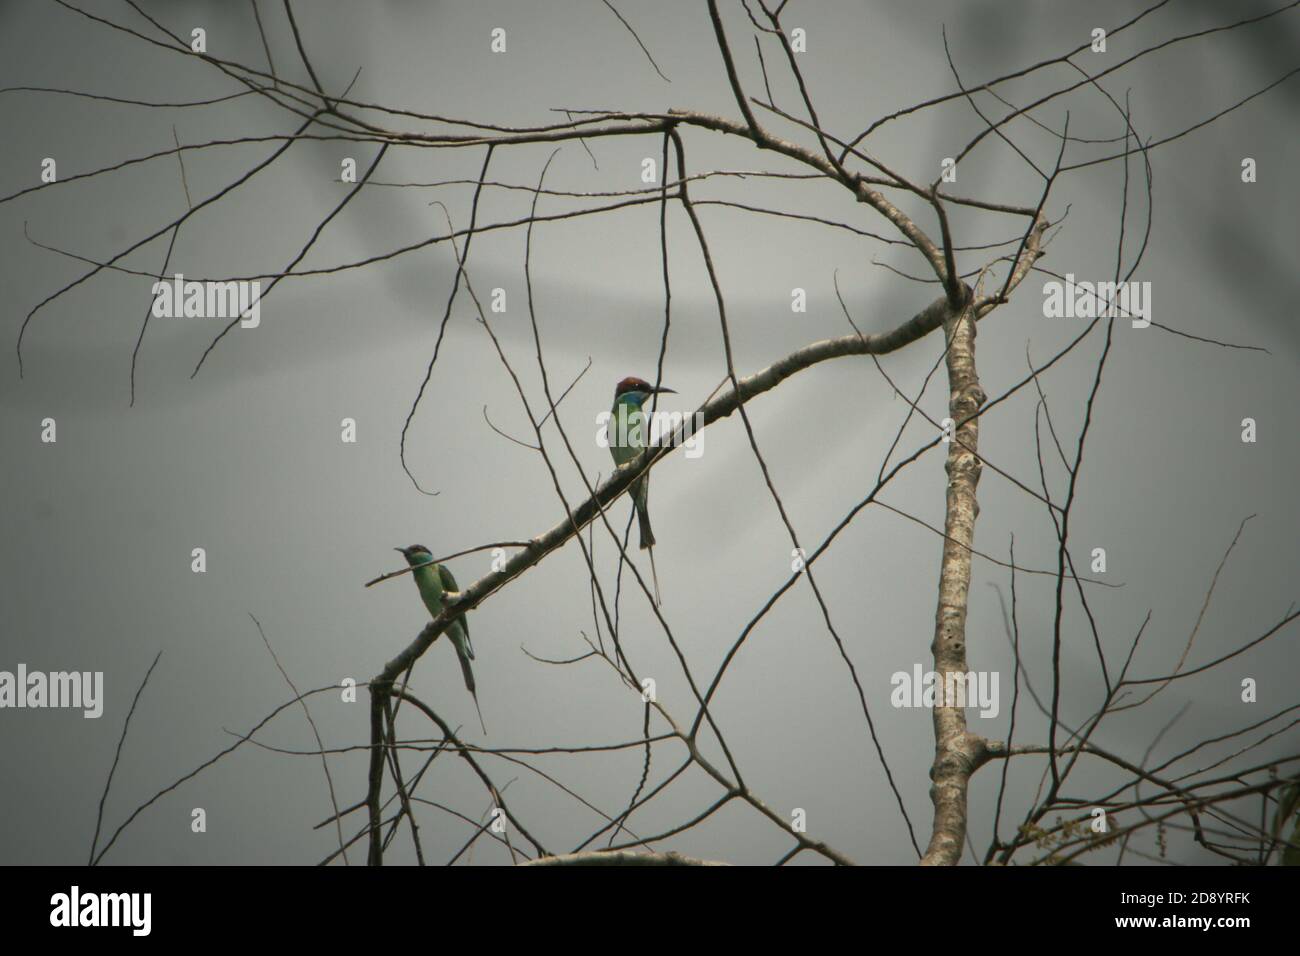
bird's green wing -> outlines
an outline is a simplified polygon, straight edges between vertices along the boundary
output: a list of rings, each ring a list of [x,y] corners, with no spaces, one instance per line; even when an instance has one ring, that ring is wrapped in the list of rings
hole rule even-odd
[[[450,569],[444,564],[439,564],[438,572],[444,589],[455,592],[459,592],[459,587]],[[469,638],[468,615],[462,615],[460,619],[465,635],[470,659],[474,658],[472,643]]]

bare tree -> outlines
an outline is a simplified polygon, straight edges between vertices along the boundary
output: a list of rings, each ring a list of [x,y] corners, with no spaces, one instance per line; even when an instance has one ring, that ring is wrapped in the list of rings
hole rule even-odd
[[[239,63],[196,48],[182,30],[130,0],[113,15],[59,0],[60,7],[228,78],[234,108],[258,99],[280,110],[284,132],[177,146],[0,196],[0,203],[87,178],[104,179],[134,164],[180,161],[192,153],[265,143],[271,152],[213,195],[191,197],[185,212],[102,259],[30,239],[87,267],[27,312],[16,337],[18,363],[33,325],[66,292],[111,272],[152,280],[167,275],[177,235],[214,204],[239,201],[238,189],[299,144],[331,140],[373,148],[373,157],[282,268],[244,276],[188,276],[195,282],[262,281],[262,302],[286,279],[328,278],[441,245],[455,258],[455,276],[440,303],[437,339],[402,429],[400,465],[422,491],[406,457],[412,420],[438,370],[440,348],[455,307],[471,308],[511,381],[532,434],[525,440],[490,427],[531,450],[558,498],[558,514],[510,541],[471,545],[437,560],[500,548],[512,552],[497,568],[467,585],[369,680],[369,728],[365,744],[298,751],[322,758],[333,799],[328,756],[361,747],[370,757],[363,794],[320,824],[337,832],[331,863],[360,841],[378,866],[404,825],[421,864],[420,819],[435,810],[465,826],[466,842],[445,862],[456,863],[483,839],[501,844],[514,860],[548,865],[700,863],[659,848],[733,804],[744,805],[788,843],[778,865],[807,852],[839,865],[853,862],[830,833],[813,836],[750,786],[712,706],[734,659],[770,610],[796,587],[811,590],[824,629],[854,686],[865,729],[920,863],[953,866],[968,846],[981,863],[1068,863],[1090,853],[1161,859],[1168,832],[1185,832],[1202,848],[1236,863],[1265,864],[1296,855],[1297,761],[1253,761],[1251,751],[1296,727],[1298,704],[1150,766],[1104,749],[1093,741],[1101,721],[1149,702],[1175,681],[1213,669],[1290,630],[1300,612],[1292,607],[1270,628],[1204,665],[1188,667],[1196,629],[1157,677],[1129,674],[1146,625],[1133,637],[1123,662],[1106,657],[1106,637],[1121,632],[1094,597],[1110,585],[1075,566],[1071,523],[1089,436],[1102,425],[1096,405],[1117,325],[1136,317],[1121,290],[1143,262],[1151,227],[1152,150],[1164,148],[1292,77],[1300,67],[1193,124],[1155,137],[1142,132],[1125,98],[1108,89],[1128,67],[1171,46],[1220,43],[1230,34],[1295,16],[1293,3],[1193,33],[1168,31],[1124,58],[1088,56],[1166,7],[1163,0],[1078,45],[975,86],[965,84],[950,53],[953,91],[834,131],[822,122],[802,66],[804,40],[789,22],[789,0],[708,0],[718,77],[735,103],[730,116],[686,108],[657,112],[564,108],[525,127],[489,117],[451,117],[350,97],[351,85],[329,89],[311,54],[311,29],[290,4],[250,4],[267,63]],[[562,403],[573,386],[548,367],[532,290],[532,249],[538,224],[607,215],[638,206],[658,207],[661,263],[645,280],[663,288],[663,323],[656,384],[663,376],[673,315],[669,241],[684,241],[703,264],[715,301],[726,376],[678,429],[603,480],[584,468]],[[641,737],[605,746],[582,742],[542,752],[469,743],[409,682],[412,670],[453,619],[489,601],[510,601],[508,586],[556,551],[574,546],[588,571],[593,634],[575,659],[532,659],[538,667],[598,661],[643,715]],[[691,432],[737,414],[774,508],[800,560],[737,635],[712,673],[680,644],[612,510],[633,482],[673,455]],[[901,743],[881,739],[871,711],[883,701],[862,682],[849,653],[852,641],[817,582],[817,564],[856,517],[871,505],[898,511],[878,498],[883,489],[935,461],[937,448],[946,452],[947,489],[942,529],[901,511],[932,534],[941,548],[931,651],[937,697],[933,700],[932,820],[904,798],[887,757]],[[889,250],[902,250],[919,274],[881,262],[902,281],[935,287],[880,332],[864,333],[842,295],[845,334],[809,343],[756,372],[738,369],[732,347],[733,322],[701,209],[718,205],[852,233]],[[798,532],[766,458],[748,406],[805,369],[848,356],[867,356],[907,408],[876,476],[819,542]],[[1123,172],[1113,281],[1087,290],[1089,321],[1064,349],[1028,364],[1021,379],[991,398],[980,384],[976,332],[1036,274],[1065,279],[1040,263],[1055,235],[1069,226],[1056,189],[1077,172],[1102,164]],[[363,191],[385,187],[472,187],[470,214],[427,239],[332,265],[301,267],[322,233]],[[974,558],[1005,568],[1009,587],[1008,635],[1016,660],[1009,728],[1001,741],[975,732],[967,722],[969,660],[966,624]],[[605,188],[596,169],[584,194],[546,188],[548,157],[534,183],[503,182],[493,172],[504,152],[572,143],[594,153],[610,137],[647,139],[660,157],[660,181],[638,189]],[[515,368],[503,347],[472,275],[474,238],[500,230],[523,230],[534,369]],[[978,491],[985,468],[1046,514],[1055,533],[1056,568],[1032,568],[977,542]],[[886,164],[871,148],[876,130],[932,112],[970,110],[980,129],[947,163],[905,172]],[[634,654],[620,638],[620,603],[625,589],[643,598],[679,665],[691,697],[668,704],[648,692]],[[643,751],[644,770],[626,807],[597,808],[546,768],[543,757]],[[508,801],[501,774],[517,769],[542,777],[601,821],[585,840],[563,846],[525,806]],[[1039,476],[1019,475],[981,451],[981,430],[1004,427],[993,414],[1019,394],[1036,396],[1033,428]],[[1031,676],[1023,666],[1017,587],[1027,574],[1055,582],[1051,674]],[[844,212],[831,219],[710,195],[713,184],[743,177],[796,191],[818,182],[838,188]],[[1057,430],[1042,381],[1099,342],[1082,428],[1074,437]],[[388,155],[419,150],[460,150],[482,157],[477,179],[387,183],[378,177]],[[973,153],[997,149],[1023,169],[1024,193],[1013,201],[958,194],[951,172]],[[1106,695],[1089,720],[1071,727],[1062,710],[1072,684],[1059,668],[1063,645],[1092,644]],[[443,753],[463,759],[481,784],[489,812],[484,818],[437,802],[428,771]],[[646,831],[636,817],[690,769],[711,779],[717,797],[703,810],[677,810],[673,825]],[[971,839],[968,790],[975,773],[992,762],[1001,776],[989,845],[977,852]],[[941,335],[943,352],[919,386],[898,385],[878,359]],[[753,169],[705,169],[689,161],[697,138],[720,136],[753,151]],[[1030,812],[1009,830],[1001,818],[1013,762],[1042,769]],[[300,694],[281,668],[295,696],[229,747],[143,804],[90,854],[97,863],[137,815],[169,790],[247,742],[276,714],[331,687]],[[480,197],[504,189],[531,195],[530,214],[508,221],[481,221]],[[1095,760],[1121,773],[1123,785],[1079,796],[1066,787],[1079,765]],[[607,0],[594,11],[615,17],[631,51],[667,80],[630,14]],[[993,245],[962,242],[954,212],[1005,225],[1006,240]],[[1047,722],[1047,734],[1034,742],[1013,742],[1024,689]],[[1079,132],[1067,107],[1086,98],[1114,114],[1111,130]],[[925,394],[941,364],[947,372],[947,418],[937,421],[923,409]],[[1198,749],[1231,740],[1243,742],[1232,758],[1187,770]],[[196,376],[241,320],[236,315],[209,343],[192,369]],[[270,17],[283,18],[293,49],[275,49],[263,29]],[[169,246],[158,273],[130,262],[163,239]],[[862,229],[850,214],[861,205],[879,218],[878,232]],[[134,102],[153,109],[210,107],[207,102]],[[613,589],[596,541],[618,556]],[[539,213],[541,198],[564,198],[565,211]],[[684,217],[686,240],[668,226],[670,208]],[[575,473],[586,492],[578,501],[564,489]],[[1059,459],[1065,481],[1051,481],[1047,461]],[[96,91],[59,89],[63,96],[107,98]],[[674,769],[652,779],[652,755]],[[1252,348],[1235,342],[1204,342],[1205,348]],[[1189,336],[1169,323],[1149,322],[1166,333]],[[911,425],[929,436],[913,445]]]

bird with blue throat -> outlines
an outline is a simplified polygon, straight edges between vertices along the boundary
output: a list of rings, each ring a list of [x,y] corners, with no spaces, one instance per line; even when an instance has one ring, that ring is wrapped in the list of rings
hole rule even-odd
[[[676,394],[674,389],[652,385],[643,379],[631,376],[620,380],[616,386],[610,424],[609,443],[611,454],[616,465],[621,466],[637,457],[646,447],[648,435],[643,405],[653,394]],[[639,525],[640,548],[649,551],[656,596],[656,603],[660,603],[659,589],[653,555],[655,540],[648,513],[648,475],[643,475],[633,483],[630,490]]]
[[[417,544],[404,548],[395,548],[406,558],[423,603],[432,617],[436,618],[444,610],[446,594],[460,592],[453,574],[445,565],[434,562],[432,553],[426,546]],[[467,614],[462,614],[447,625],[445,631],[456,651],[466,687],[473,698],[483,732],[487,734],[477,698],[475,681],[470,661],[475,657],[469,634]]]

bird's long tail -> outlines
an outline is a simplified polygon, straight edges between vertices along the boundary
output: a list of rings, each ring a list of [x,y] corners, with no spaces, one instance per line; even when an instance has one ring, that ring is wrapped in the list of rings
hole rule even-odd
[[[662,604],[656,569],[653,554],[653,548],[656,543],[648,515],[648,492],[642,478],[634,491],[634,509],[638,517],[640,537],[640,548],[649,552],[655,595],[655,602],[657,606]]]
[[[652,577],[655,594],[655,600],[656,606],[662,606],[661,595],[654,558],[653,548],[649,548],[649,555],[652,572]]]
[[[484,721],[484,713],[478,704],[478,693],[474,685],[474,674],[473,667],[469,666],[469,657],[471,653],[468,638],[457,641],[453,635],[450,643],[456,647],[456,658],[460,663],[460,674],[464,676],[465,682],[465,688],[474,699],[474,710],[478,710],[478,724],[487,735],[487,725]]]
[[[473,695],[476,691],[476,686],[469,658],[457,646],[457,655],[462,671],[465,684],[468,691]]]
[[[469,658],[467,654],[462,652],[461,647],[456,646],[457,655],[461,668],[465,684],[474,701],[483,733],[487,733],[481,710],[476,693],[476,685]]]
[[[638,502],[636,508],[639,523],[640,539],[640,547],[642,550],[651,549],[656,543],[648,515],[648,510],[644,503]]]
[[[486,736],[487,733],[480,706],[475,692],[471,691],[471,695],[474,701],[483,734]]]

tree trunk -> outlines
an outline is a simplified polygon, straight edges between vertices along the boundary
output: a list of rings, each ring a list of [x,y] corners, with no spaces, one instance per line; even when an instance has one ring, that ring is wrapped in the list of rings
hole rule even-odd
[[[966,674],[966,621],[975,520],[978,513],[976,491],[982,467],[977,455],[979,419],[969,420],[987,399],[978,381],[975,362],[976,321],[970,298],[959,314],[944,325],[949,345],[946,359],[950,391],[949,416],[957,427],[951,440],[945,467],[948,475],[944,540],[932,652],[938,683],[933,718],[936,747],[931,771],[934,820],[931,839],[921,865],[955,865],[960,859],[966,831],[968,782],[971,774],[988,757],[983,739],[967,732],[963,700],[950,698],[944,689],[964,686],[948,677]]]

